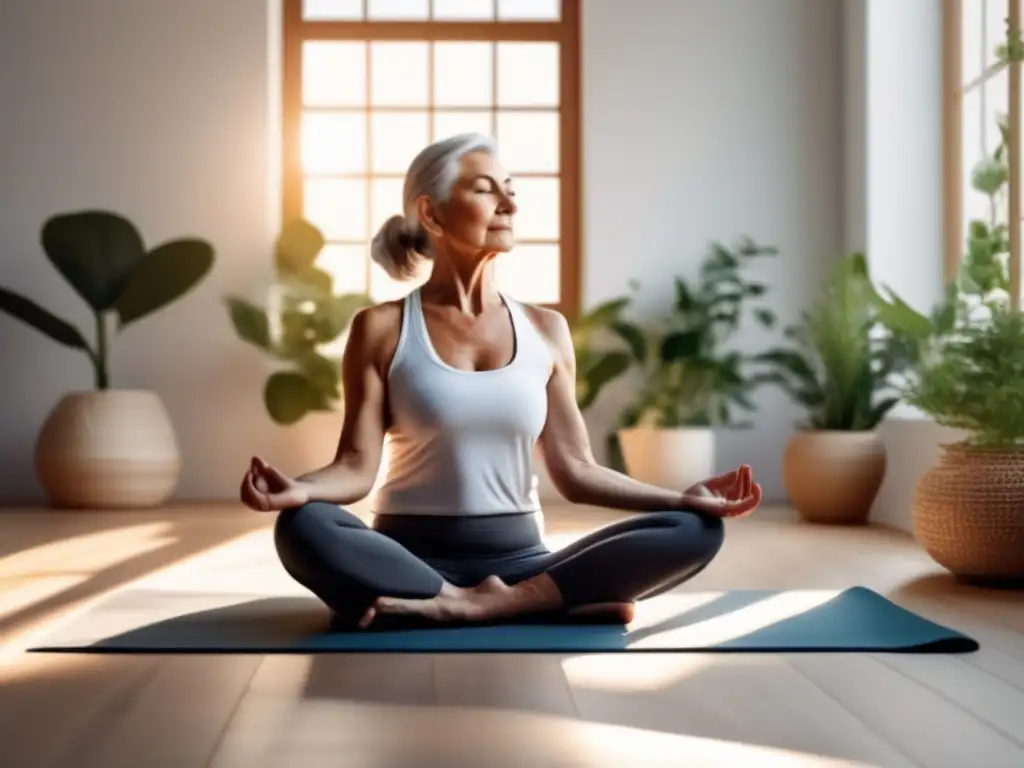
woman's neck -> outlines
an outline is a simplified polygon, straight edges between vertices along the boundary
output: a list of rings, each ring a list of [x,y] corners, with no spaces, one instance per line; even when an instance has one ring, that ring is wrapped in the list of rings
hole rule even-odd
[[[502,304],[497,288],[494,270],[494,254],[486,254],[472,260],[454,259],[444,253],[437,253],[434,257],[433,267],[430,276],[423,286],[421,293],[429,297],[433,303],[455,306],[461,312],[468,315],[478,315],[489,309]]]

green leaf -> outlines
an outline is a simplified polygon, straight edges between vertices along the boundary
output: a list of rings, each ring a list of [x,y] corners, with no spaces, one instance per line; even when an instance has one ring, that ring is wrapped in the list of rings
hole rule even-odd
[[[897,405],[900,401],[900,397],[890,397],[882,400],[875,405],[871,410],[867,420],[866,429],[874,429],[882,420],[891,409]]]
[[[339,364],[316,353],[309,353],[299,360],[299,367],[307,379],[325,400],[335,400],[339,397],[340,369]]]
[[[642,363],[646,360],[647,354],[647,340],[641,328],[634,324],[623,321],[611,323],[611,330],[623,340],[629,347],[634,359],[638,362]]]
[[[144,257],[135,267],[127,284],[114,305],[121,328],[159,310],[184,296],[208,274],[213,265],[214,253],[212,246],[206,241],[188,238],[175,240],[159,245]]]
[[[265,310],[243,299],[229,296],[225,301],[227,305],[232,323],[237,334],[242,340],[253,345],[262,350],[269,352],[271,347],[268,319]]]
[[[305,272],[312,268],[326,242],[320,230],[308,221],[301,219],[295,219],[284,225],[275,245],[275,266],[280,273],[297,275]]]
[[[88,210],[54,216],[44,223],[41,237],[42,245],[49,260],[77,293],[96,313],[111,309],[123,291],[136,267],[145,256],[145,247],[140,234],[128,220],[118,214],[101,211]]]
[[[579,407],[584,411],[594,402],[602,389],[609,383],[625,372],[631,364],[631,360],[628,354],[621,352],[611,352],[590,356],[586,369],[578,369],[577,380],[581,387]]]
[[[699,352],[705,333],[701,330],[692,330],[690,331],[678,332],[667,334],[662,341],[660,351],[660,358],[664,363],[696,356]]]
[[[775,313],[768,309],[763,308],[759,308],[754,310],[753,314],[757,322],[766,329],[770,329],[774,327],[777,319]]]
[[[924,338],[932,333],[932,325],[929,319],[909,306],[890,288],[885,287],[890,299],[889,303],[876,295],[875,303],[879,318],[884,325],[895,331],[903,333],[919,339]]]
[[[288,371],[279,371],[269,376],[264,389],[264,400],[269,414],[276,423],[283,425],[295,424],[309,412],[325,408],[328,404],[322,394],[308,378],[300,373]]]
[[[88,351],[89,347],[80,333],[74,326],[54,315],[31,300],[21,296],[4,288],[0,288],[0,310],[24,322],[54,340],[66,346]]]
[[[675,285],[675,308],[678,313],[686,313],[692,310],[694,306],[694,298],[692,292],[686,283],[681,278],[676,277],[674,281]]]

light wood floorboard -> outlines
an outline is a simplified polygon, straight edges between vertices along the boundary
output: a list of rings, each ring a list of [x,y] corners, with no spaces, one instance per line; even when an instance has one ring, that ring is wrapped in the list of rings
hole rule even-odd
[[[123,586],[216,550],[226,558],[248,533],[267,536],[270,519],[229,507],[196,505],[143,513],[73,513],[23,509],[0,511],[0,765],[21,768],[264,768],[318,766],[516,766],[730,766],[881,766],[902,768],[1019,768],[1024,765],[1024,601],[1020,593],[959,586],[906,535],[877,527],[852,529],[806,526],[784,509],[728,524],[727,543],[716,561],[682,591],[758,588],[836,589],[861,584],[881,592],[906,608],[975,636],[982,648],[967,655],[833,654],[361,655],[103,655],[24,654],[22,649],[54,622]],[[545,520],[553,546],[622,516],[600,509],[550,507]]]

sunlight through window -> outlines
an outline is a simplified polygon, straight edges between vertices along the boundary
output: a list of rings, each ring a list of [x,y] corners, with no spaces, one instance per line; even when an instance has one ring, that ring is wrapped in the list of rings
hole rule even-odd
[[[497,271],[500,289],[523,301],[555,306],[571,314],[576,308],[578,245],[577,157],[564,154],[567,138],[578,134],[577,84],[563,68],[567,51],[577,56],[578,4],[546,0],[448,0],[352,3],[345,0],[306,0],[299,15],[286,13],[286,45],[299,46],[298,55],[285,55],[286,82],[299,85],[283,94],[286,120],[297,124],[297,149],[284,155],[298,159],[297,167],[285,166],[285,216],[302,215],[321,228],[329,242],[319,264],[334,276],[339,291],[368,291],[375,302],[400,297],[425,279],[426,273],[399,284],[368,262],[368,244],[385,219],[402,211],[402,177],[415,154],[431,141],[463,132],[481,132],[497,138],[503,161],[513,175],[521,211],[515,220],[517,248],[501,258]],[[391,24],[395,35],[376,39],[380,24]],[[286,69],[298,65],[297,78]]]

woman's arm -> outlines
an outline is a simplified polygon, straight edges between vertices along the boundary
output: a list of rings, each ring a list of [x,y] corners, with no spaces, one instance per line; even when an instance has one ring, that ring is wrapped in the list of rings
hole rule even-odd
[[[643,511],[701,508],[700,497],[689,496],[681,489],[666,489],[640,482],[597,463],[593,455],[586,426],[576,400],[576,367],[575,352],[568,324],[562,315],[554,311],[531,307],[531,314],[537,326],[548,340],[555,355],[554,371],[548,385],[548,418],[539,442],[549,474],[557,490],[570,502],[611,508]]]
[[[385,385],[379,363],[381,349],[390,329],[388,304],[359,311],[353,318],[342,360],[341,382],[343,387],[344,413],[342,430],[334,461],[322,468],[295,478],[307,490],[310,501],[325,501],[341,505],[351,504],[365,498],[372,489],[380,466],[385,428]]]

